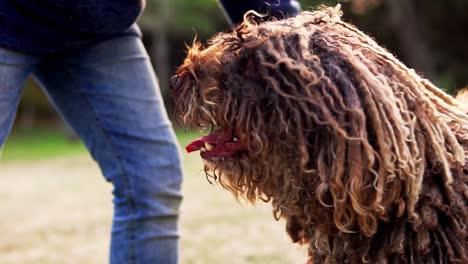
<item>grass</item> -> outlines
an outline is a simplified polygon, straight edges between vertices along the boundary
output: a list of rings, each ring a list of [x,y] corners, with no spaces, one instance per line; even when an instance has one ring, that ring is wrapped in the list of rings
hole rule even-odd
[[[86,152],[84,145],[79,141],[73,141],[65,135],[63,131],[51,128],[50,129],[40,128],[31,132],[19,131],[11,135],[8,139],[2,151],[2,161],[27,161],[45,159],[73,154],[82,153]]]
[[[183,147],[190,143],[192,141],[196,138],[200,136],[202,134],[199,132],[187,130],[183,130],[179,129],[180,130],[176,130],[176,135],[180,145]]]
[[[2,151],[1,160],[3,162],[19,161],[46,160],[51,158],[68,156],[73,154],[86,153],[86,147],[78,140],[73,140],[66,135],[63,130],[50,128],[38,128],[31,132],[22,131],[18,131],[12,134],[8,139]],[[198,136],[198,133],[191,131],[178,130],[176,134],[181,146],[185,146],[192,140]]]
[[[82,145],[69,143],[60,134],[53,131],[43,131],[32,136],[16,134],[5,148],[4,159],[17,161],[0,163],[1,177],[0,210],[0,259],[2,264],[28,264],[39,263],[44,264],[107,263],[112,210],[112,186],[104,181],[97,166],[86,153]],[[184,155],[184,176],[183,189],[184,199],[181,209],[180,227],[181,239],[181,264],[291,264],[304,263],[306,253],[290,243],[284,231],[284,222],[277,222],[272,219],[271,205],[261,204],[254,206],[236,203],[231,195],[217,185],[210,185],[200,172],[202,163],[198,155]],[[181,145],[184,145],[197,136],[195,132],[177,132]]]

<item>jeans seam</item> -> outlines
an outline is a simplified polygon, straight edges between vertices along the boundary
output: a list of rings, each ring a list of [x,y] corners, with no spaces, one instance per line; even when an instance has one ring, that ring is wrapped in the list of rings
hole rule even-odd
[[[136,234],[136,222],[134,216],[136,213],[136,205],[131,184],[130,181],[129,176],[123,165],[123,161],[120,155],[115,149],[114,145],[111,139],[106,136],[104,131],[104,127],[101,122],[95,109],[89,101],[87,95],[79,91],[80,96],[84,98],[84,101],[88,106],[91,110],[94,116],[95,126],[111,148],[115,156],[115,158],[119,163],[118,167],[121,173],[121,176],[123,180],[125,197],[129,204],[129,211],[132,216],[129,223],[129,227],[127,239],[130,245],[129,244],[128,264],[136,264],[136,248],[135,244]]]

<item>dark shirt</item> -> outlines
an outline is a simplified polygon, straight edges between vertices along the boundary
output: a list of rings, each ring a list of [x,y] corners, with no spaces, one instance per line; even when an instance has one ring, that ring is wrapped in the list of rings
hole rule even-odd
[[[94,43],[116,35],[129,34],[139,34],[138,28],[132,26],[142,11],[144,0],[25,0],[0,0],[0,46],[32,54],[40,54],[70,50]]]
[[[250,10],[256,11],[260,13],[269,15],[263,19],[267,20],[273,17],[280,19],[297,15],[300,10],[300,5],[297,1],[291,0],[220,0],[220,2],[223,6],[227,15],[230,19],[233,24],[237,24],[243,21],[243,17],[246,12]]]
[[[56,52],[68,51],[98,42],[118,35],[139,34],[139,30],[135,24],[144,7],[145,0],[0,0],[0,46],[26,53],[38,55]],[[286,0],[220,0],[232,22],[237,23],[241,21],[244,13],[251,9],[263,12],[271,12],[272,15],[280,17],[284,14],[293,15],[299,11],[296,1]]]

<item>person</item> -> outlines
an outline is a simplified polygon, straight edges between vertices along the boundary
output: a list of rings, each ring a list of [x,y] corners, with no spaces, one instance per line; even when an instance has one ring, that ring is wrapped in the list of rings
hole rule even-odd
[[[300,12],[301,8],[300,4],[294,0],[219,0],[221,6],[225,12],[225,14],[233,26],[240,23],[243,21],[244,15],[247,11],[252,10],[265,15],[264,20],[275,19],[281,19],[297,15]]]
[[[178,262],[178,212],[182,198],[181,191],[182,171],[178,145],[164,106],[158,84],[147,54],[142,44],[138,27],[135,23],[145,6],[145,0],[80,1],[66,0],[2,0],[0,4],[0,146],[4,143],[11,129],[26,78],[31,75],[40,85],[61,115],[82,140],[93,158],[99,165],[106,180],[113,184],[114,210],[110,255],[110,264],[156,263],[170,264]],[[250,9],[270,8],[276,16],[297,12],[294,1],[250,1],[220,1],[234,24],[240,22],[243,13]]]

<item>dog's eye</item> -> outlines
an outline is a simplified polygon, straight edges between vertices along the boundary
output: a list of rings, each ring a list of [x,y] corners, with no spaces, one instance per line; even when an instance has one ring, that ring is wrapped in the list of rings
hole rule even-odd
[[[173,96],[174,94],[174,96],[178,94],[185,81],[186,77],[179,75],[175,75],[171,77],[170,82],[170,89]]]

